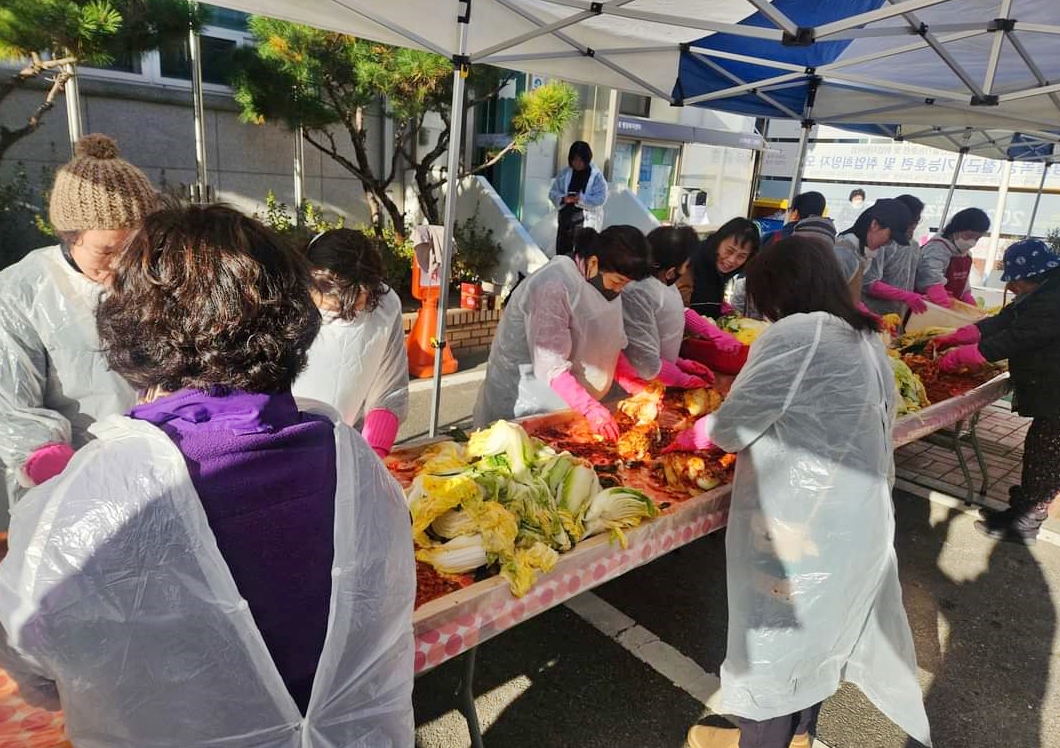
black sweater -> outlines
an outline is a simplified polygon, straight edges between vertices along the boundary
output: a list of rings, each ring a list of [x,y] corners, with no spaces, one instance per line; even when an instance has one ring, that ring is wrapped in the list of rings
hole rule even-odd
[[[1035,290],[1022,296],[1002,309],[998,315],[976,323],[981,333],[979,351],[989,361],[1008,359],[1014,395],[1013,407],[1021,416],[1060,417],[1060,396],[1056,393],[1060,380],[1060,271],[1051,271]]]

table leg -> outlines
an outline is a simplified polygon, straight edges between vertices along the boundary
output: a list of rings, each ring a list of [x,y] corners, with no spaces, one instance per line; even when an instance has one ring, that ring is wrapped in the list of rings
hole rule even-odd
[[[952,448],[958,459],[959,466],[963,475],[967,492],[965,501],[966,505],[972,505],[974,497],[974,488],[972,479],[963,450],[962,437],[962,432],[964,424],[964,420],[959,420],[954,424],[952,436]]]
[[[464,671],[461,682],[458,688],[458,709],[467,722],[471,740],[472,748],[484,748],[483,740],[473,693],[473,680],[477,647],[472,647],[462,655],[464,662]]]
[[[986,495],[989,481],[988,468],[976,431],[976,427],[981,413],[977,411],[973,416],[970,422],[967,438],[972,447],[982,475],[982,480],[979,491],[980,499]]]

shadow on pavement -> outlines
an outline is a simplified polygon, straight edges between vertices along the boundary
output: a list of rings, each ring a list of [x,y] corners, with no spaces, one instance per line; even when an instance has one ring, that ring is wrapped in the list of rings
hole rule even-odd
[[[900,528],[899,557],[905,559],[906,606],[914,623],[920,667],[931,674],[930,684],[925,689],[925,701],[932,724],[932,737],[936,746],[976,746],[997,745],[1042,748],[1056,741],[1042,734],[1042,711],[1049,683],[1049,668],[1056,628],[1056,613],[1045,574],[1032,550],[1017,544],[995,542],[979,535],[971,525],[975,518],[915,496],[895,492]],[[1056,548],[1043,547],[1044,555],[1056,556]],[[907,748],[921,745],[909,740]]]
[[[702,715],[703,706],[562,605],[522,623],[479,647],[474,685],[487,748],[517,748],[535,746],[594,748],[680,748],[688,728]],[[461,661],[452,661],[418,678],[414,689],[418,748],[456,748],[461,744],[453,740],[455,730],[431,723],[456,707],[455,695],[463,669]],[[505,695],[491,703],[489,695]],[[492,726],[485,726],[495,716]]]

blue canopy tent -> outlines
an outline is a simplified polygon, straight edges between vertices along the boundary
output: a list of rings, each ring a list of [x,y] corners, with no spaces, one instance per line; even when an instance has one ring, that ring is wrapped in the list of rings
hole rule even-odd
[[[672,94],[675,103],[708,107],[760,117],[796,119],[803,125],[789,197],[798,192],[810,131],[817,122],[957,151],[959,156],[943,212],[945,219],[965,154],[973,152],[986,157],[1044,162],[1042,187],[1060,135],[1057,124],[1060,107],[1060,51],[1060,3],[1055,0],[832,0],[826,3],[809,0],[778,0],[770,4],[752,3],[759,9],[738,24],[782,31],[782,38],[755,38],[723,32],[714,33],[682,46],[677,79]],[[997,215],[1004,210],[1009,171],[1005,169],[998,197]],[[987,263],[990,268],[997,249],[999,221],[995,221]]]

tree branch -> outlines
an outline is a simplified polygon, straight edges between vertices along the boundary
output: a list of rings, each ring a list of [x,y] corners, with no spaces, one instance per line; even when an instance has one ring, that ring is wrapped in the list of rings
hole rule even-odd
[[[512,80],[514,79],[514,75],[507,75],[499,81],[499,83],[489,92],[477,98],[468,100],[465,104],[465,111],[498,95],[501,90]]]
[[[506,155],[514,150],[516,146],[516,142],[514,139],[494,156],[482,164],[462,174],[462,176],[470,176],[481,172],[502,160]]]
[[[306,129],[302,132],[305,140],[322,152],[337,162],[362,182],[362,184],[370,181],[360,170],[357,165],[344,156],[339,152],[332,133],[326,130],[315,131]],[[327,139],[330,145],[326,146],[322,143],[317,141],[312,134],[316,132],[321,132]]]
[[[0,126],[0,160],[2,160],[4,153],[19,140],[34,132],[40,126],[43,115],[54,107],[55,101],[67,81],[72,77],[68,72],[61,70],[52,81],[52,85],[44,101],[40,104],[29,118],[24,126],[13,130],[9,128]]]

